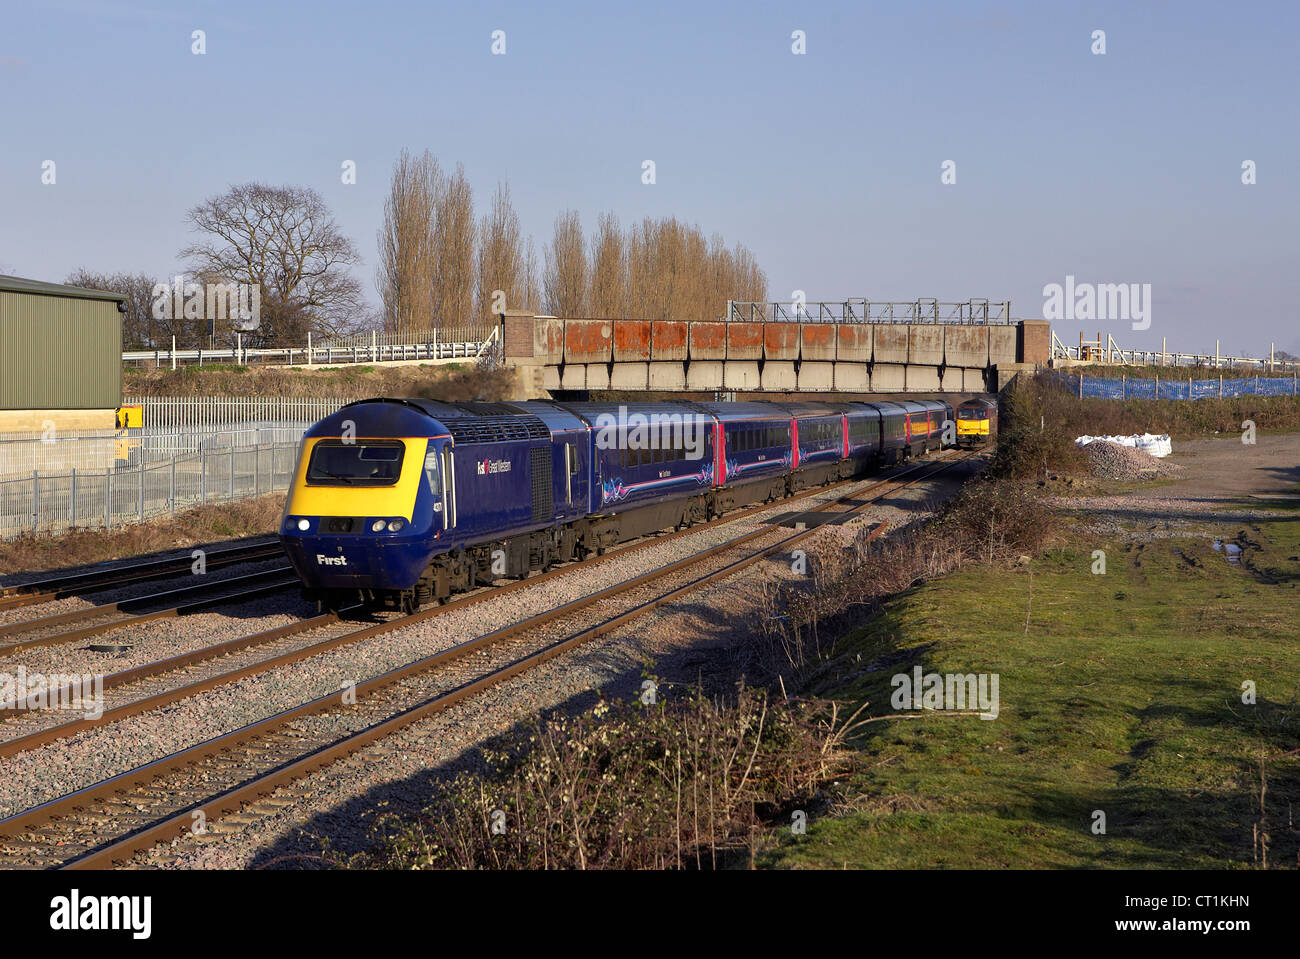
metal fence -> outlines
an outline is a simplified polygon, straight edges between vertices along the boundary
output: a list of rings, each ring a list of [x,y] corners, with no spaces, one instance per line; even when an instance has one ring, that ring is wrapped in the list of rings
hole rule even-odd
[[[214,432],[249,428],[261,424],[273,426],[317,422],[358,397],[295,398],[270,396],[131,396],[123,398],[124,405],[142,405],[144,429],[152,431]]]
[[[1268,357],[1229,356],[1221,353],[1218,340],[1215,354],[1195,354],[1168,350],[1167,338],[1162,338],[1161,349],[1123,349],[1109,332],[1103,337],[1100,331],[1096,340],[1084,340],[1081,333],[1078,346],[1067,346],[1053,330],[1051,337],[1051,362],[1064,366],[1073,363],[1096,363],[1105,365],[1179,367],[1256,371],[1270,374],[1289,373],[1300,369],[1300,362],[1277,357],[1274,344],[1270,344]]]
[[[923,298],[912,301],[871,301],[864,298],[852,298],[844,301],[804,302],[753,302],[727,301],[725,321],[833,323],[1008,325],[1012,322],[1009,301],[991,301],[979,298],[960,302],[952,302]]]
[[[58,435],[47,439],[11,438],[0,439],[0,478],[64,472],[71,470],[133,469],[141,464],[154,464],[182,454],[284,444],[296,444],[314,420],[298,423],[260,424],[237,429],[215,430],[133,430],[121,437],[110,434],[79,436]]]
[[[1066,387],[1081,398],[1196,400],[1210,398],[1230,398],[1248,395],[1273,396],[1300,396],[1300,376],[1278,377],[1249,376],[1243,377],[1219,377],[1212,379],[1195,379],[1188,377],[1166,376],[1153,378],[1099,377],[1061,372],[1057,374]]]
[[[499,346],[499,327],[463,330],[435,330],[398,336],[375,334],[313,342],[310,333],[304,346],[276,348],[243,348],[241,339],[229,347],[202,349],[176,349],[174,342],[171,348],[122,352],[122,364],[157,368],[195,363],[200,366],[204,364],[314,366],[402,361],[449,361],[457,359],[482,359]]]
[[[351,400],[342,397],[314,398],[202,396],[196,397],[127,397],[124,403],[143,407],[143,427],[124,430],[53,430],[0,435],[0,478],[30,478],[33,472],[52,474],[134,468],[161,462],[182,454],[297,443],[306,429]]]
[[[288,489],[296,459],[297,443],[272,443],[245,448],[205,449],[130,469],[72,470],[62,474],[0,480],[0,537],[9,538],[24,532],[56,532],[72,528],[111,527],[199,505],[246,498]]]

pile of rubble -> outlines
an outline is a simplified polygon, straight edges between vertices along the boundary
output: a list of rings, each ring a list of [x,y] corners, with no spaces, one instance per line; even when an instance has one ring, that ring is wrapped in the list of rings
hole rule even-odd
[[[1170,476],[1181,471],[1181,467],[1165,462],[1140,449],[1105,441],[1093,441],[1083,447],[1088,459],[1091,471],[1096,476],[1108,479],[1138,479]]]

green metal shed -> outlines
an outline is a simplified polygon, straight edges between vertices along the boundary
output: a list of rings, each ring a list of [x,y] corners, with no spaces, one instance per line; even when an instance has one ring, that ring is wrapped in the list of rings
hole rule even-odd
[[[124,295],[0,275],[0,410],[62,409],[67,410],[116,409],[121,403],[122,310],[126,299]]]

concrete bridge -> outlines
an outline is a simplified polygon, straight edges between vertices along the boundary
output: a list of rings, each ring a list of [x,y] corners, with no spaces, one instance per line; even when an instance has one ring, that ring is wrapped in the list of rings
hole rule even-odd
[[[1017,371],[1047,364],[1051,347],[1050,325],[1042,320],[1014,320],[1001,323],[904,323],[771,320],[691,321],[562,318],[521,313],[502,314],[504,362],[516,370],[522,391],[534,397],[561,391],[625,390],[711,392],[976,393],[998,391]]]

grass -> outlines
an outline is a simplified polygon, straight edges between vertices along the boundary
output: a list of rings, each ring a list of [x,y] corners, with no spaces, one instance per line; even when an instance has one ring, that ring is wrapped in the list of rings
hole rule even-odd
[[[868,724],[856,742],[862,768],[800,838],[778,829],[759,864],[774,867],[968,868],[1205,867],[1249,866],[1255,861],[1255,828],[1270,836],[1269,864],[1297,865],[1300,831],[1288,824],[1291,807],[1300,804],[1300,774],[1295,757],[1275,758],[1300,746],[1296,709],[1300,680],[1295,628],[1300,612],[1300,518],[1245,528],[1244,567],[1231,566],[1207,539],[1188,538],[1129,545],[1075,541],[1032,562],[1028,569],[972,569],[924,585],[890,602],[881,615],[840,641],[834,659],[805,693],[868,706],[873,715],[892,715],[890,677],[920,663],[926,671],[1000,674],[1000,715],[993,721],[935,713]],[[1092,549],[1107,550],[1107,573],[1092,575]],[[1257,705],[1243,705],[1241,683],[1257,683]],[[1096,809],[1106,814],[1106,835],[1091,832]],[[1267,784],[1262,822],[1260,760],[1265,757]]]

